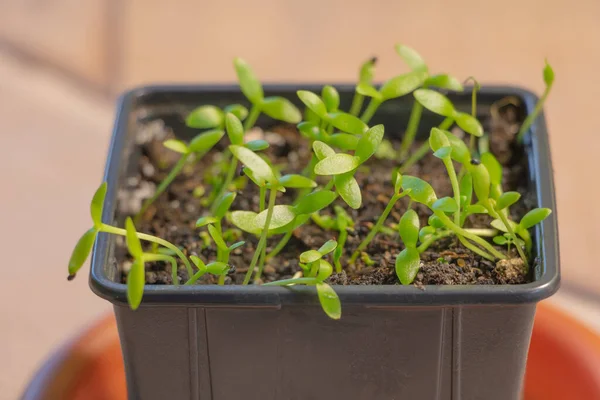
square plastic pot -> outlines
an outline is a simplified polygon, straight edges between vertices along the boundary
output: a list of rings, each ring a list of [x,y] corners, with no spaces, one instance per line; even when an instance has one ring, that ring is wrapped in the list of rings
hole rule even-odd
[[[533,231],[535,255],[538,259],[532,283],[520,285],[474,286],[426,286],[424,290],[411,286],[339,286],[335,288],[342,302],[342,318],[338,322],[328,319],[318,305],[313,287],[288,288],[251,286],[146,286],[141,308],[131,312],[126,303],[126,286],[121,283],[114,257],[115,238],[101,233],[93,251],[90,284],[95,293],[113,303],[123,350],[130,399],[194,399],[209,400],[259,399],[264,400],[307,399],[420,399],[451,400],[466,399],[508,400],[520,398],[536,303],[554,293],[559,285],[559,254],[552,170],[545,122],[542,114],[527,136],[525,143],[529,166],[529,186],[527,196],[538,206],[551,208],[555,212]],[[120,101],[104,179],[109,183],[103,218],[105,222],[122,222],[123,216],[117,215],[116,194],[126,178],[134,173],[139,154],[135,144],[136,128],[139,120],[161,119],[185,139],[194,134],[183,123],[185,113],[202,104],[247,103],[235,86],[166,86],[136,89],[125,94]],[[412,96],[384,103],[373,121],[385,123],[387,132],[401,132],[406,125],[410,111]],[[479,93],[479,105],[485,107],[506,96],[521,98],[527,113],[532,110],[536,100],[534,95],[520,88],[486,88]],[[318,85],[266,86],[265,93],[284,96],[296,102],[296,89],[320,90]],[[338,85],[344,107],[351,101],[353,86]],[[451,95],[459,108],[469,109],[470,94]],[[423,134],[438,121],[435,116],[425,113],[421,125]],[[258,124],[268,124],[269,120],[261,119]]]

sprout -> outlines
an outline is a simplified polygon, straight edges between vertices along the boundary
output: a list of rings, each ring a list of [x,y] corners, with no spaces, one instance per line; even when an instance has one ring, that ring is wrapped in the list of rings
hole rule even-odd
[[[364,95],[359,92],[358,87],[363,86],[367,87],[372,85],[374,68],[377,61],[377,57],[373,57],[365,62],[361,65],[359,72],[359,77],[352,103],[350,110],[351,115],[358,116],[362,108],[364,100]]]
[[[545,89],[541,97],[537,103],[533,111],[527,117],[521,126],[517,138],[521,142],[523,141],[526,134],[530,129],[533,124],[536,120],[540,113],[542,112],[543,106],[549,95],[553,85],[554,79],[554,73],[553,69],[550,65],[546,59],[545,66],[543,72],[543,77],[545,85]]]

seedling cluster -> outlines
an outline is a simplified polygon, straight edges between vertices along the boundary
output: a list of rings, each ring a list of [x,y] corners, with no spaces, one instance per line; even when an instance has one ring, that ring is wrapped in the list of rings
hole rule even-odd
[[[299,270],[292,278],[264,283],[265,286],[315,285],[320,305],[329,317],[337,320],[341,315],[340,299],[327,281],[334,271],[340,273],[359,258],[368,264],[372,262],[368,252],[369,245],[378,234],[385,234],[403,243],[403,249],[396,255],[395,270],[400,283],[407,285],[413,282],[421,266],[421,255],[436,241],[450,236],[478,256],[493,262],[513,257],[515,248],[526,270],[531,260],[532,242],[529,229],[544,220],[552,211],[544,208],[532,209],[518,222],[511,220],[510,208],[522,197],[518,192],[503,192],[501,165],[485,145],[476,146],[479,139],[487,136],[476,114],[478,84],[474,79],[471,114],[460,111],[441,90],[464,91],[461,81],[448,74],[430,74],[428,67],[417,51],[399,44],[395,50],[410,68],[409,72],[395,76],[377,87],[373,82],[376,59],[370,59],[361,66],[355,93],[349,113],[340,109],[340,96],[333,86],[324,86],[320,94],[302,90],[297,92],[299,101],[305,105],[304,115],[290,100],[280,97],[265,97],[262,85],[248,64],[239,58],[233,61],[241,90],[250,104],[249,111],[244,105],[234,104],[221,108],[206,104],[192,111],[185,120],[188,126],[202,131],[188,143],[174,138],[164,141],[165,148],[180,154],[179,160],[157,188],[155,194],[144,202],[138,214],[125,220],[125,229],[101,222],[107,186],[104,182],[94,195],[91,205],[92,228],[79,239],[69,262],[69,279],[73,278],[88,256],[99,232],[124,236],[133,261],[127,273],[127,296],[131,308],[136,309],[141,303],[145,281],[145,262],[163,262],[169,264],[173,285],[192,285],[209,273],[222,286],[231,270],[230,253],[245,244],[223,226],[238,229],[257,240],[243,284],[262,283],[265,266],[284,249],[296,229],[311,222],[338,237],[299,255]],[[202,246],[215,248],[216,259],[204,261],[196,255],[187,255],[176,245],[155,236],[137,232],[134,226],[188,164],[197,162],[222,141],[226,141],[216,172],[210,182],[207,211],[195,222]],[[394,191],[381,215],[355,248],[346,249],[349,232],[355,234],[355,222],[348,211],[363,206],[362,191],[356,176],[372,157],[397,158],[397,167],[388,175]],[[301,173],[282,175],[265,151],[270,145],[264,140],[247,140],[247,132],[252,129],[261,114],[296,125],[312,150],[312,157]],[[402,142],[397,150],[384,139],[385,126],[368,124],[383,102],[402,96],[414,96],[414,103]],[[444,165],[453,195],[439,198],[428,181],[404,173],[430,151]],[[259,204],[256,210],[232,210],[240,179],[258,187]],[[443,123],[431,129],[428,140],[415,149],[414,142],[424,109],[443,117]],[[523,125],[517,139],[521,141],[540,111],[555,78],[551,68],[547,63],[543,73],[547,88],[539,103]],[[398,201],[404,197],[411,199],[401,218],[388,226],[386,222]],[[491,222],[489,228],[468,228],[469,215],[487,214]],[[419,202],[432,212],[426,226],[421,226],[415,206]],[[293,190],[294,200],[285,204],[279,204],[278,193]],[[466,142],[449,130],[455,125],[469,136]],[[188,279],[181,283],[178,273],[180,263],[186,269]],[[152,243],[145,251],[140,241]]]

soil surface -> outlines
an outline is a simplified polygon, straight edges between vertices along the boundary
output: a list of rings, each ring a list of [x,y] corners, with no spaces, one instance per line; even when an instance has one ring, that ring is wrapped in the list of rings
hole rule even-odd
[[[377,234],[366,250],[369,259],[360,257],[352,266],[347,261],[383,211],[393,193],[392,170],[399,166],[396,160],[373,157],[355,175],[362,190],[363,204],[359,210],[352,210],[339,198],[333,203],[343,207],[356,223],[349,233],[342,261],[344,271],[329,278],[330,284],[347,285],[364,285],[399,284],[394,268],[395,257],[404,247],[394,227],[409,205],[408,197],[398,201],[385,224],[390,230]],[[224,175],[230,161],[222,152],[213,150],[197,162],[191,162],[160,197],[152,205],[137,224],[138,231],[156,235],[182,248],[186,255],[197,255],[207,262],[216,260],[215,244],[205,245],[206,228],[195,228],[196,219],[207,214],[209,196],[216,177]],[[520,284],[531,280],[513,259],[496,265],[465,248],[452,236],[435,243],[421,255],[421,268],[413,285]],[[175,136],[169,126],[155,123],[139,123],[141,155],[134,175],[128,179],[120,194],[119,209],[121,216],[134,214],[143,199],[150,196],[180,156],[162,146],[163,139]],[[485,130],[490,133],[490,147],[504,166],[504,191],[515,190],[525,195],[512,209],[513,219],[518,219],[533,205],[527,195],[527,160],[522,150],[513,142],[521,120],[517,107],[506,106],[495,110],[489,118],[483,120]],[[283,173],[301,173],[310,160],[311,151],[306,140],[300,136],[294,126],[282,124],[263,129],[255,128],[247,134],[247,140],[266,139],[271,145],[266,152]],[[334,230],[324,230],[311,221],[294,231],[292,238],[280,254],[269,260],[264,271],[262,282],[290,278],[299,271],[298,258],[303,251],[318,248],[329,239],[337,239],[339,233]],[[231,270],[224,284],[241,283],[253,256],[258,238],[240,231],[224,219],[223,230],[229,244],[245,239],[246,244],[233,251],[230,258]],[[440,197],[453,195],[443,162],[429,154],[404,174],[417,176],[429,182]],[[237,182],[241,187],[230,210],[259,210],[259,189],[238,172]],[[146,281],[151,284],[172,284],[170,266],[161,262],[146,263]],[[125,247],[121,246],[116,257],[125,281],[130,262]],[[470,228],[488,228],[489,217],[471,217],[464,226]],[[286,193],[280,193],[276,204],[292,204],[298,191],[289,188]],[[418,213],[423,227],[432,213],[424,206],[418,204],[412,206]],[[189,278],[186,269],[180,264],[178,274],[181,283]],[[267,251],[272,250],[282,235],[269,238]],[[201,278],[200,283],[217,283],[213,276]],[[333,215],[332,208],[322,211],[321,215]],[[463,132],[454,128],[457,135],[462,136]],[[395,148],[399,148],[399,142],[392,142]],[[505,252],[506,246],[497,248]]]

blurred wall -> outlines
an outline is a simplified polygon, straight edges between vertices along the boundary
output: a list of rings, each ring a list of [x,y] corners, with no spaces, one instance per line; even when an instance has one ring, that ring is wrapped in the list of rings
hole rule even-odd
[[[600,237],[592,221],[600,222],[600,209],[589,205],[600,190],[591,180],[596,167],[595,149],[600,145],[593,118],[597,113],[597,100],[600,96],[600,84],[595,76],[600,68],[600,1],[517,0],[491,1],[475,0],[391,1],[307,0],[303,1],[231,0],[226,2],[139,0],[52,0],[4,0],[0,5],[0,42],[41,59],[113,95],[130,86],[159,81],[221,82],[235,79],[230,60],[237,55],[246,58],[265,81],[346,81],[355,79],[357,65],[368,56],[379,55],[378,76],[381,80],[406,69],[392,50],[394,43],[401,41],[419,50],[429,63],[432,71],[450,72],[460,77],[475,76],[482,82],[516,84],[525,86],[539,93],[543,87],[541,72],[545,56],[553,63],[557,77],[554,90],[546,109],[550,129],[558,193],[563,265],[567,280],[576,280],[600,292],[600,269],[595,268],[595,247]]]

